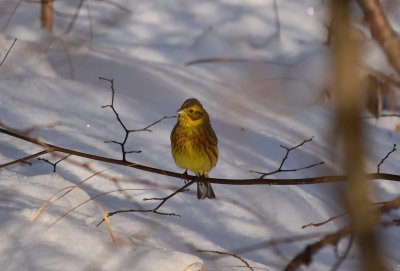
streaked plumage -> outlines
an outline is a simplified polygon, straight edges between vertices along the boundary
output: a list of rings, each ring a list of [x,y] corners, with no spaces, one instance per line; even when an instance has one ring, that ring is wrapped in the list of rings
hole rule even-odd
[[[172,155],[177,165],[182,168],[193,172],[200,177],[207,177],[212,168],[214,168],[218,160],[218,140],[212,128],[208,114],[197,99],[191,98],[184,102],[178,112],[178,120],[171,134],[171,147]],[[210,183],[201,182],[201,179],[197,184],[197,195],[198,199],[215,198],[215,195]]]

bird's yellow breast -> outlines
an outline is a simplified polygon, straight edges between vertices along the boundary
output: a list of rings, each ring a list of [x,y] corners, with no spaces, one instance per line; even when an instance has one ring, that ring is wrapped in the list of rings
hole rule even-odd
[[[198,128],[194,129],[179,127],[173,132],[172,149],[172,154],[175,160],[176,164],[180,167],[201,175],[206,174],[214,167],[217,161],[218,150],[216,145],[208,143],[210,141],[205,140],[204,136]]]

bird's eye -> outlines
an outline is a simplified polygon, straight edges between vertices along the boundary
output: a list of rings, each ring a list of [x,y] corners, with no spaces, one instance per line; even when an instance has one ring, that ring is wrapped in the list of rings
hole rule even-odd
[[[190,108],[189,113],[193,113],[194,111],[195,110],[191,109]]]

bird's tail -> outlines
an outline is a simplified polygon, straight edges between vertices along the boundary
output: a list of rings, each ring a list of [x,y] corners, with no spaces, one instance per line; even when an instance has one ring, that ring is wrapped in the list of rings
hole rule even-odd
[[[200,179],[197,183],[197,198],[202,200],[203,199],[208,198],[212,199],[216,198],[215,194],[211,185],[211,183],[206,182],[202,182]],[[199,176],[200,178],[201,179],[205,177],[208,177],[208,175],[202,175],[204,176]]]

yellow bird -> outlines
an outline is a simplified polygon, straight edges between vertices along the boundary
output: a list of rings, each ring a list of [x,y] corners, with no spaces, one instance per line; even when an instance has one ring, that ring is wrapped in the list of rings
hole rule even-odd
[[[184,174],[189,170],[199,176],[199,180],[197,183],[197,198],[201,199],[209,198],[212,199],[216,197],[210,183],[202,182],[203,177],[208,177],[208,173],[214,168],[218,160],[218,141],[215,133],[212,128],[208,114],[201,104],[197,99],[192,98],[185,101],[177,112],[178,114],[178,120],[171,134],[171,150],[173,158],[178,166],[186,170]]]

